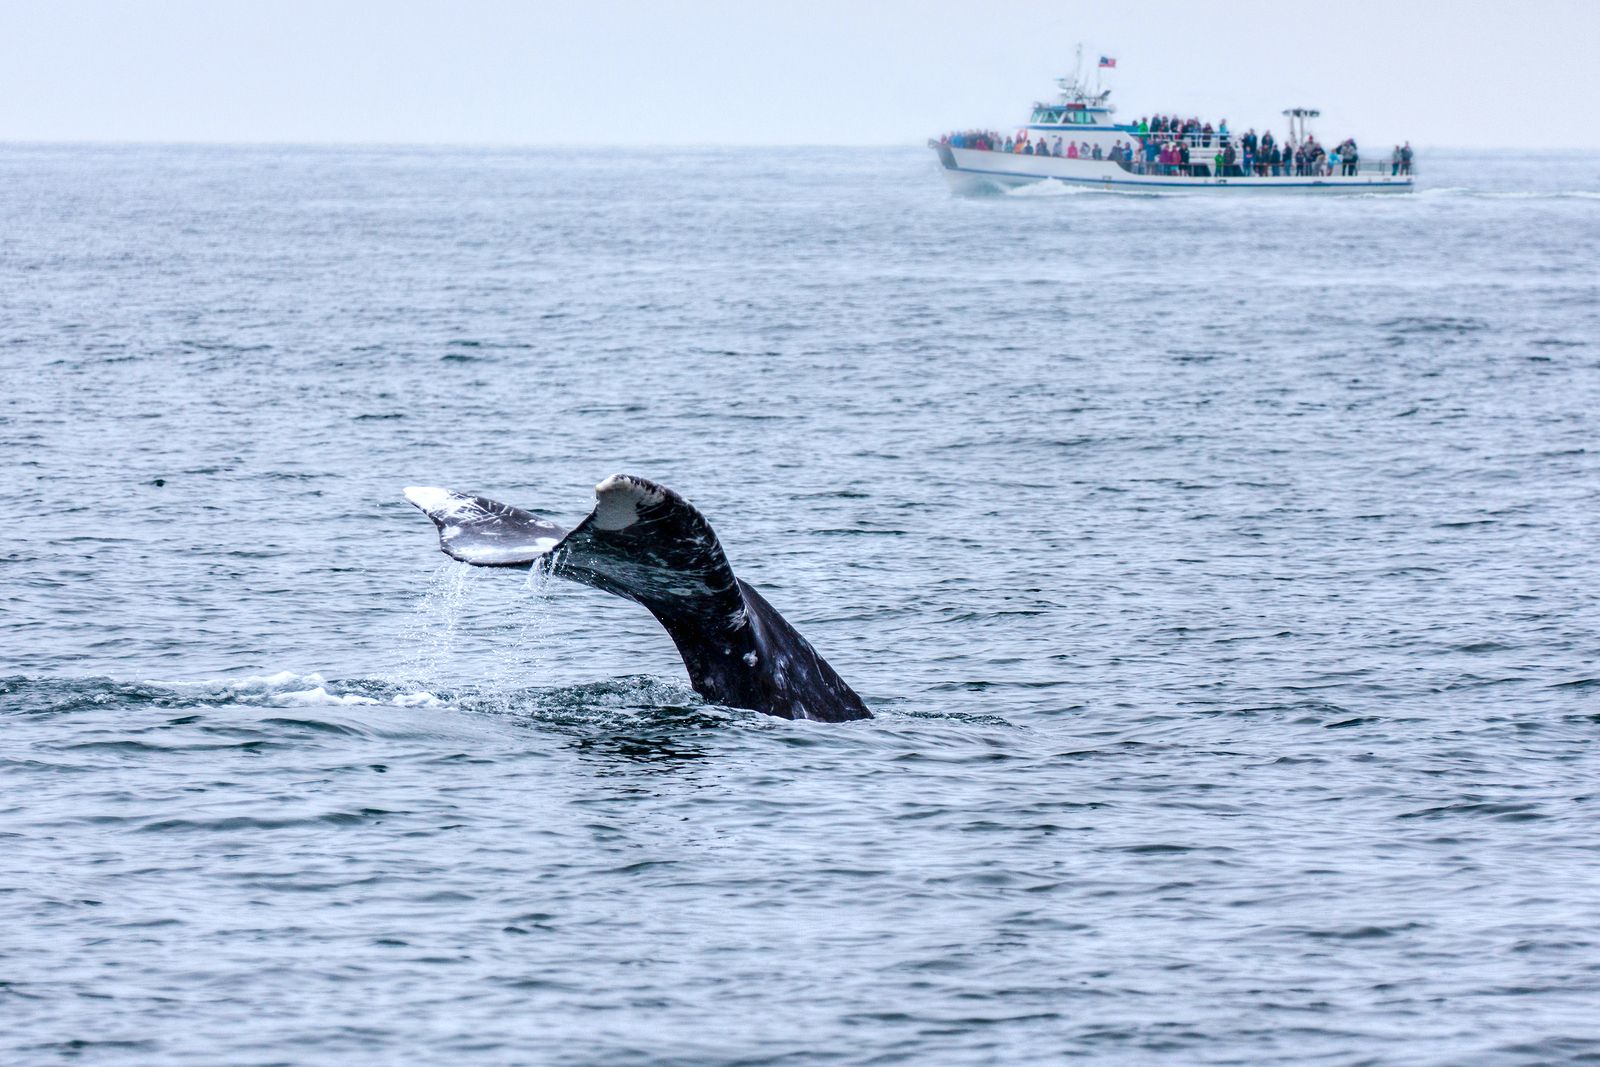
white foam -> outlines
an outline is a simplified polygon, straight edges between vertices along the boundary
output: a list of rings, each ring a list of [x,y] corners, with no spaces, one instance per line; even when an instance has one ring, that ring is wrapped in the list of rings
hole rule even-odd
[[[1097,191],[1057,181],[1048,179],[1037,182],[1008,189],[1006,195],[1015,197],[1068,196]]]
[[[274,694],[270,698],[274,705],[283,706],[319,706],[376,705],[380,703],[377,699],[356,694],[332,694],[324,687],[319,686],[312,689]]]
[[[302,687],[325,685],[325,679],[318,673],[305,675],[286,670],[267,675],[251,675],[235,678],[215,678],[202,680],[170,683],[156,680],[146,681],[150,685],[171,686],[179,690],[190,689],[233,694],[269,692],[292,686]]]
[[[252,689],[276,689],[295,684],[321,685],[326,680],[318,673],[303,675],[285,670],[269,675],[253,675],[238,679],[217,680],[211,684],[220,684],[231,690]]]
[[[329,683],[321,673],[303,674],[285,670],[270,674],[172,683],[147,680],[146,685],[170,687],[180,691],[191,691],[202,700],[223,705],[264,703],[276,706],[324,706],[381,705],[399,707],[437,707],[443,703],[433,693],[423,690],[378,697],[355,693],[340,693],[338,683]]]
[[[269,698],[272,704],[280,706],[390,706],[403,708],[440,706],[441,702],[434,694],[424,691],[399,694],[381,699],[360,694],[331,692],[324,686],[318,686],[308,689],[273,694]]]

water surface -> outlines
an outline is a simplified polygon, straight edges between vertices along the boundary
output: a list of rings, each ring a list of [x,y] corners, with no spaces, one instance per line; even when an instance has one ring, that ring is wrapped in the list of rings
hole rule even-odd
[[[977,200],[950,197],[925,150],[538,151],[7,147],[0,151],[0,471],[10,518],[0,539],[0,1004],[0,1057],[10,1062],[957,1063],[1554,1063],[1600,1058],[1599,794],[1600,574],[1600,156],[1424,155],[1420,194],[1331,200],[1123,197],[1044,188]],[[637,607],[590,590],[449,564],[401,485],[451,485],[575,521],[601,478],[622,470],[672,484],[711,517],[733,561],[863,694],[877,717],[847,726],[791,723],[702,705],[659,627]]]

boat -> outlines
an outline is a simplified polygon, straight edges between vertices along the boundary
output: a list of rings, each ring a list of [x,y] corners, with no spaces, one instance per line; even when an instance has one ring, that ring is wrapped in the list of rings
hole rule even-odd
[[[953,134],[929,140],[952,187],[960,192],[990,192],[1049,181],[1091,190],[1150,194],[1199,193],[1244,195],[1274,192],[1309,194],[1358,194],[1403,193],[1414,190],[1414,170],[1408,145],[1403,164],[1389,152],[1366,154],[1351,140],[1336,146],[1323,146],[1308,125],[1321,114],[1316,108],[1286,108],[1289,139],[1276,145],[1228,130],[1224,121],[1217,129],[1170,120],[1130,124],[1117,122],[1109,90],[1101,86],[1098,72],[1093,89],[1086,83],[1081,48],[1075,74],[1057,79],[1059,99],[1035,104],[1027,124],[1010,137],[992,133]],[[1295,149],[1293,162],[1273,162],[1271,147]],[[1102,56],[1096,71],[1115,66],[1115,61]]]

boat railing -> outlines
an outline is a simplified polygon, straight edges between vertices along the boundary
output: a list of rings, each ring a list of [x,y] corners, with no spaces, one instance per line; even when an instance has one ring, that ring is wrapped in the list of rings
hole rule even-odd
[[[1309,170],[1301,163],[1275,165],[1255,161],[1247,173],[1241,159],[1231,164],[1224,163],[1219,174],[1226,177],[1315,177],[1338,176],[1416,176],[1416,164],[1394,163],[1390,160],[1368,160],[1359,158],[1348,170],[1346,163],[1331,164],[1325,158]],[[1209,177],[1218,169],[1214,156],[1203,157],[1193,156],[1188,164],[1177,163],[1147,162],[1142,159],[1128,161],[1114,160],[1122,170],[1132,174]]]
[[[1245,146],[1239,136],[1222,137],[1195,132],[1179,135],[1167,133],[1141,134],[1135,131],[1134,137],[1141,142],[1160,145],[1179,143],[1190,148],[1192,162],[1210,164],[1216,154],[1232,146],[1236,156],[1236,165],[1241,165]],[[1358,173],[1374,173],[1397,166],[1407,167],[1411,172],[1415,172],[1415,158],[1408,164],[1395,163],[1390,152],[1369,154],[1357,148]],[[1317,147],[1330,158],[1337,150],[1337,146],[1330,146],[1318,142]],[[1197,157],[1196,151],[1204,154]]]
[[[1418,171],[1415,165],[1394,164],[1389,161],[1372,161],[1360,160],[1349,170],[1344,163],[1329,166],[1326,161],[1308,170],[1298,163],[1287,166],[1256,163],[1247,171],[1240,161],[1230,165],[1224,163],[1219,170],[1213,158],[1192,158],[1189,164],[1118,160],[1114,161],[1124,172],[1140,175],[1188,177],[1228,177],[1309,178],[1362,176],[1369,177],[1414,177]]]

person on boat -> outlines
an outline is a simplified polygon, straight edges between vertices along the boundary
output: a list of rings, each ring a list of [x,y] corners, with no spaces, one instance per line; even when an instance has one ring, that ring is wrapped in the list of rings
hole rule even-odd
[[[1354,176],[1358,173],[1359,157],[1356,143],[1353,138],[1347,140],[1344,145],[1344,150],[1341,154],[1344,161],[1344,173],[1348,176]]]
[[[1066,158],[1073,159],[1079,158],[1079,150],[1076,142],[1068,142],[1066,149]]]
[[[1092,159],[1099,161],[1105,159],[1105,154],[1099,144],[1094,144],[1092,151]]]
[[[1411,167],[1414,155],[1413,150],[1408,141],[1406,141],[1400,150],[1401,160],[1400,174],[1408,176],[1411,174]]]
[[[1181,173],[1188,176],[1193,176],[1194,172],[1191,166],[1191,153],[1188,143],[1184,142],[1179,145],[1178,151]]]
[[[1398,176],[1401,162],[1401,149],[1399,145],[1395,145],[1391,157],[1391,176]]]

